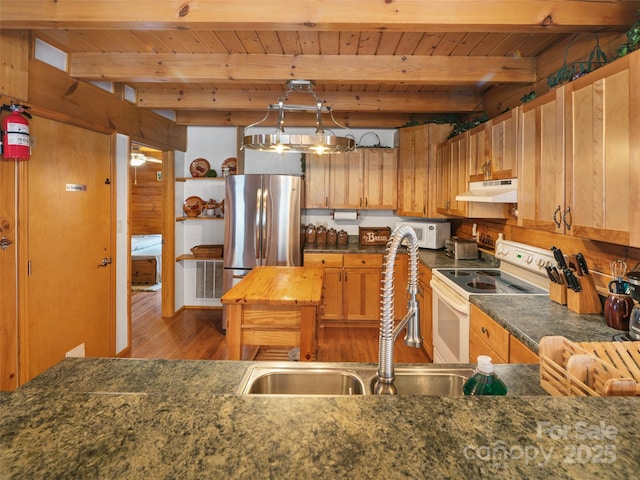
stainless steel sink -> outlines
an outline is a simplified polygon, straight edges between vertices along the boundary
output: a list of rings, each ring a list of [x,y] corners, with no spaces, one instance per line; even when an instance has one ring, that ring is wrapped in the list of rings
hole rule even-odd
[[[248,394],[298,395],[363,395],[364,387],[361,381],[355,376],[345,372],[335,371],[298,371],[287,370],[265,373],[254,379],[248,387]]]
[[[398,395],[416,395],[439,396],[463,396],[463,386],[465,382],[473,372],[473,369],[467,368],[404,368],[400,367],[395,369],[395,384]],[[376,379],[375,375],[371,381],[370,388],[373,389]]]
[[[352,366],[347,364],[315,363],[266,362],[250,366],[246,371],[237,393],[244,395],[372,395],[372,387],[376,379],[376,367],[360,366]],[[463,396],[462,387],[465,381],[474,371],[468,367],[454,367],[434,365],[422,366],[402,366],[395,369],[396,378],[395,383],[399,395]]]

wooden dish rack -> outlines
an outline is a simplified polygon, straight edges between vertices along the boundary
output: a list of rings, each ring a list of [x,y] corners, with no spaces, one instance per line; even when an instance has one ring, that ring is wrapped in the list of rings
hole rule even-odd
[[[540,367],[540,382],[542,387],[553,396],[629,396],[640,395],[640,341],[632,342],[595,342],[575,343],[561,336],[547,336],[541,340],[539,349]]]

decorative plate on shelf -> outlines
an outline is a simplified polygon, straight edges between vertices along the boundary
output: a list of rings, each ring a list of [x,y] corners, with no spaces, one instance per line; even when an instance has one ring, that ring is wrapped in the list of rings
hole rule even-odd
[[[183,210],[186,215],[190,217],[195,217],[200,215],[205,204],[204,200],[197,196],[190,196],[184,201],[183,206]]]
[[[231,157],[224,160],[221,166],[221,169],[229,168],[229,174],[234,176],[237,172],[237,158],[233,157]]]
[[[202,177],[206,176],[210,169],[210,165],[208,161],[203,158],[196,158],[190,165],[190,172],[193,177]]]

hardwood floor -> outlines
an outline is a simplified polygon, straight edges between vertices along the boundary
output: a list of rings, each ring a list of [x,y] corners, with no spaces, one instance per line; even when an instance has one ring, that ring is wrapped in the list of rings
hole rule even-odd
[[[223,360],[228,359],[228,353],[225,335],[221,332],[222,310],[186,309],[173,318],[163,319],[160,315],[160,291],[156,292],[132,292],[132,337],[130,358],[198,359]],[[320,327],[318,338],[319,345],[317,360],[328,362],[378,362],[378,327]],[[401,332],[394,349],[395,359],[397,363],[427,363],[431,361],[422,349],[410,348],[404,345]],[[286,350],[281,349],[274,354],[267,349],[260,350],[248,347],[243,350],[243,359],[273,359],[286,360]]]

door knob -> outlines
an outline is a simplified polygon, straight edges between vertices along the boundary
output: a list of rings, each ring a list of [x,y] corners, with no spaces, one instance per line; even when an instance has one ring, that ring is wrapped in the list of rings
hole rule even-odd
[[[107,258],[105,256],[102,260],[101,264],[98,265],[98,269],[100,267],[106,267],[106,266],[111,264],[112,263],[112,259],[111,257]]]
[[[4,250],[8,248],[8,246],[12,244],[13,242],[6,237],[4,234],[0,240],[0,249]]]

